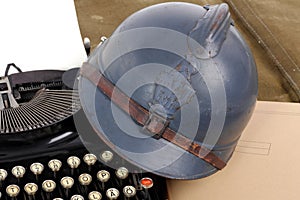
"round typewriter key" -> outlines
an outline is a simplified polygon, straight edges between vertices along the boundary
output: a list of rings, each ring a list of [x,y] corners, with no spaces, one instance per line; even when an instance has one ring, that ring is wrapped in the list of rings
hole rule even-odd
[[[143,188],[148,189],[152,187],[153,185],[153,180],[151,178],[145,177],[146,178],[142,178],[140,181],[140,185],[141,184]]]
[[[128,177],[129,172],[127,168],[123,167],[119,167],[116,172],[116,176],[121,179],[124,179]]]
[[[123,188],[123,192],[125,196],[129,198],[135,196],[136,192],[136,191],[135,187],[131,186],[126,186]]]
[[[64,200],[61,198],[55,198],[52,200]]]
[[[42,187],[45,192],[52,192],[54,191],[56,187],[56,183],[52,180],[46,180],[42,183]]]
[[[7,186],[6,191],[6,193],[9,195],[7,196],[14,197],[15,197],[19,194],[20,190],[19,186],[12,184],[14,185],[11,185]]]
[[[108,162],[110,162],[113,158],[113,153],[110,151],[104,151],[103,153],[102,151],[101,158],[102,160],[107,163]]]
[[[48,167],[54,172],[58,172],[60,169],[62,165],[62,162],[61,161],[56,159],[53,159],[48,162]]]
[[[97,160],[97,157],[93,154],[86,154],[83,158],[84,162],[89,166],[94,165]]]
[[[119,196],[119,191],[115,188],[109,188],[106,192],[107,199],[108,197],[110,200],[114,200],[118,198]]]
[[[24,186],[24,190],[28,195],[32,196],[36,195],[35,194],[38,190],[38,186],[34,183],[28,183]]]
[[[68,165],[73,169],[78,168],[78,166],[79,166],[81,162],[79,158],[75,156],[70,156],[67,160]]]
[[[98,171],[97,175],[97,179],[102,182],[103,182],[103,183],[108,181],[110,178],[110,173],[108,171],[104,170],[99,170],[101,171]]]
[[[91,191],[93,192],[90,192],[88,196],[89,200],[101,200],[102,198],[102,196],[100,192],[96,191]]]
[[[73,195],[70,200],[84,200],[84,197],[80,195]]]
[[[63,188],[68,189],[72,188],[72,187],[74,184],[74,179],[71,177],[63,177],[60,182]]]
[[[22,166],[15,166],[14,168],[13,166],[12,173],[16,178],[22,178],[24,175],[26,171],[24,167]]]
[[[33,174],[38,175],[39,175],[43,172],[44,168],[43,164],[39,163],[33,163],[32,165],[31,163],[30,170],[31,170]]]
[[[73,187],[74,183],[74,179],[71,177],[66,177],[68,176],[64,177],[63,177],[60,182],[63,188],[65,189],[64,192],[67,198],[69,195],[69,189],[71,189]]]
[[[81,174],[78,179],[80,183],[80,184],[85,186],[90,184],[92,181],[92,176],[90,174],[84,173],[85,174]]]
[[[7,176],[7,174],[8,174],[6,170],[2,169],[0,169],[0,182],[5,180]]]

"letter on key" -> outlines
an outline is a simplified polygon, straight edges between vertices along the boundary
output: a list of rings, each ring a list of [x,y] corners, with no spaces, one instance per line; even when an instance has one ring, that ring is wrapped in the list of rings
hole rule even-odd
[[[6,191],[6,193],[9,195],[7,196],[13,197],[17,197],[20,191],[20,190],[19,186],[12,184],[14,185],[11,185],[7,186]]]
[[[119,191],[115,188],[110,188],[106,191],[106,195],[108,199],[113,200],[117,199],[119,196]]]
[[[24,175],[26,171],[24,167],[22,166],[15,166],[14,168],[13,166],[12,173],[16,178],[22,178]]]
[[[39,163],[33,163],[32,165],[31,163],[30,170],[34,173],[32,174],[39,175],[43,172],[44,168],[43,164]]]
[[[83,158],[84,162],[89,166],[90,166],[94,165],[97,160],[97,157],[93,154],[86,154]]]
[[[61,161],[56,159],[53,159],[48,162],[48,167],[54,172],[58,172],[60,169],[62,165],[62,162]]]
[[[68,189],[72,188],[72,187],[74,184],[74,179],[71,177],[63,177],[60,182],[63,188]]]
[[[125,196],[129,198],[135,196],[136,192],[136,191],[135,187],[131,186],[126,186],[123,188],[123,192]]]
[[[67,160],[68,165],[73,169],[79,168],[77,167],[79,166],[81,161],[80,160],[78,157],[74,156],[70,156]]]
[[[38,186],[34,183],[27,183],[24,187],[24,191],[30,196],[34,196],[37,191],[38,191]]]
[[[91,191],[93,192],[90,192],[88,196],[89,200],[101,200],[102,198],[102,196],[100,192],[96,191]]]
[[[97,176],[98,180],[102,182],[102,183],[107,182],[110,178],[110,173],[108,171],[104,170],[100,170],[99,172],[98,170]]]
[[[56,183],[52,180],[46,180],[42,183],[42,187],[44,191],[48,192],[52,192],[54,191],[56,187]]]
[[[0,182],[5,180],[7,176],[7,171],[3,169],[0,169]]]
[[[78,179],[81,185],[85,185],[85,186],[90,184],[92,181],[92,176],[90,174],[84,173],[85,174],[81,174]]]

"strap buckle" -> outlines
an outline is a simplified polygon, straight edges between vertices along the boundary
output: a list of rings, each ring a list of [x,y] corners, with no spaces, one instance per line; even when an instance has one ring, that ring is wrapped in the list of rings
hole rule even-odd
[[[160,139],[166,128],[169,124],[167,117],[164,117],[159,114],[155,112],[150,112],[148,119],[147,119],[143,128],[145,130],[146,130],[151,133],[155,135],[152,136],[156,139]]]

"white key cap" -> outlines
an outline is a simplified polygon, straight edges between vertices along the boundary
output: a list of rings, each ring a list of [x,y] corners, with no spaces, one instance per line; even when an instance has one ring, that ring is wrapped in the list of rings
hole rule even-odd
[[[56,183],[52,180],[46,180],[42,183],[42,187],[44,191],[48,192],[52,192],[54,191],[56,187]]]
[[[24,167],[22,166],[15,166],[14,168],[13,166],[12,173],[16,178],[22,178],[24,175],[26,171]]]
[[[97,179],[102,182],[103,182],[103,183],[108,181],[110,178],[110,173],[108,171],[104,170],[99,170],[101,171],[98,171],[97,175]]]
[[[84,197],[80,195],[73,195],[70,200],[84,200]]]
[[[68,189],[72,188],[72,187],[74,184],[74,179],[71,177],[63,177],[60,182],[63,188]]]
[[[88,196],[89,200],[101,200],[102,198],[102,196],[100,192],[96,191],[91,191],[93,192],[90,192]]]
[[[36,195],[35,194],[38,190],[38,186],[34,183],[28,183],[24,186],[24,190],[28,195],[32,196]]]
[[[7,196],[14,197],[18,196],[18,195],[20,191],[20,190],[19,186],[12,184],[14,185],[11,185],[7,186],[6,191],[6,193],[9,195]]]
[[[75,156],[70,156],[67,160],[68,165],[73,169],[79,168],[77,167],[79,166],[81,162],[79,158]]]
[[[90,174],[84,173],[85,174],[81,174],[78,179],[81,185],[89,185],[92,181],[92,176]]]
[[[135,187],[131,186],[126,186],[123,188],[123,192],[125,196],[129,198],[132,197],[136,195],[136,191]]]
[[[0,182],[5,180],[7,176],[7,174],[8,174],[6,170],[2,169],[0,169]]]
[[[43,164],[39,163],[33,163],[32,165],[31,163],[30,170],[31,170],[33,174],[38,175],[39,175],[43,172],[44,168]]]
[[[90,165],[88,166],[94,165],[97,160],[97,159],[96,155],[92,154],[86,154],[83,158],[84,162],[88,165]]]
[[[118,198],[119,196],[119,191],[115,188],[109,188],[106,192],[107,199],[108,197],[110,200],[114,200]]]
[[[101,158],[102,160],[107,163],[108,162],[110,162],[113,158],[113,153],[110,151],[104,151],[103,153],[102,151]]]
[[[54,172],[58,172],[60,169],[62,165],[62,162],[61,161],[56,159],[53,159],[48,162],[48,167]]]
[[[119,167],[116,172],[116,176],[121,179],[124,179],[128,177],[129,172],[127,168],[123,167]]]

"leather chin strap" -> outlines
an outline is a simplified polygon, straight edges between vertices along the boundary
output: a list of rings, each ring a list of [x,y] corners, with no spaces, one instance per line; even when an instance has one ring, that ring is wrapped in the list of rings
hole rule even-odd
[[[82,76],[86,78],[97,87],[105,95],[110,98],[111,101],[126,113],[130,115],[138,124],[142,126],[149,132],[157,139],[162,138],[168,141],[190,153],[202,159],[213,166],[218,169],[223,169],[227,164],[222,160],[210,150],[204,147],[199,145],[188,138],[180,134],[168,127],[169,123],[168,121],[158,115],[151,113],[129,97],[125,94],[117,87],[107,79],[104,76],[100,71],[90,65],[89,63],[85,62],[82,67],[80,73]]]

